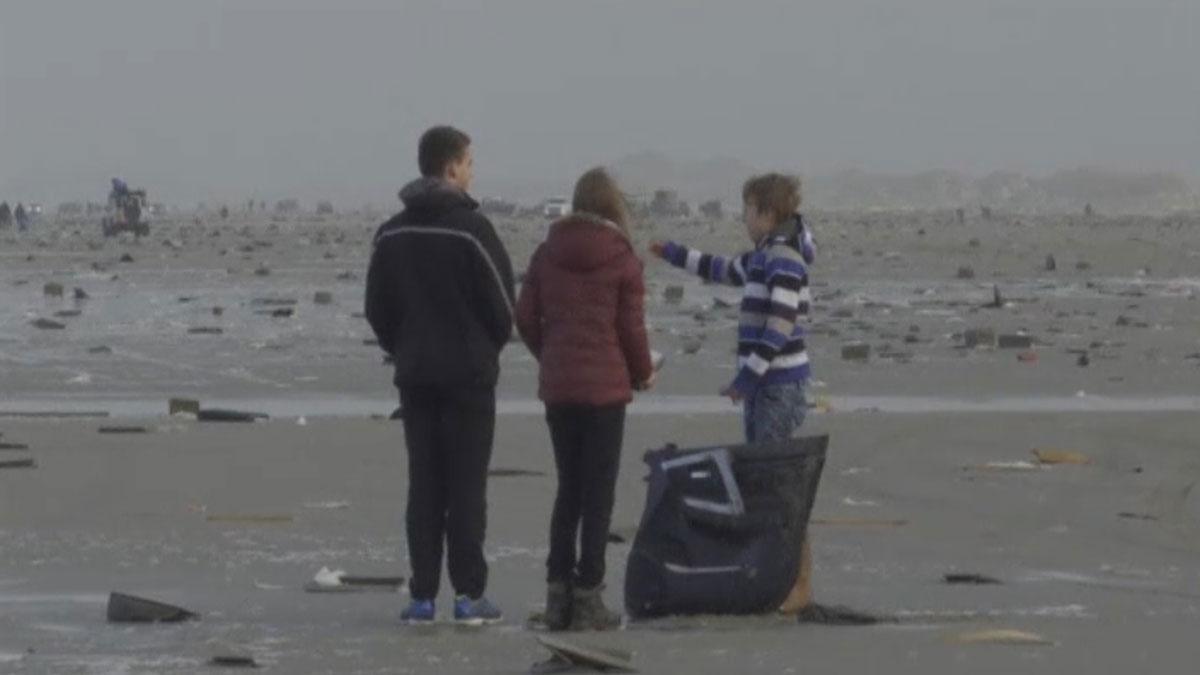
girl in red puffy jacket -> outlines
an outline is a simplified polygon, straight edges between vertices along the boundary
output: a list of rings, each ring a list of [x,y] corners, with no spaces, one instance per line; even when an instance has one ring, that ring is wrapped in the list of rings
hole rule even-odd
[[[575,187],[571,214],[552,224],[547,239],[534,253],[518,299],[517,326],[521,336],[540,364],[539,396],[544,402],[557,466],[558,488],[551,521],[546,623],[551,630],[612,628],[620,624],[620,617],[606,608],[601,598],[605,567],[605,554],[623,437],[625,410],[634,390],[649,389],[655,379],[645,326],[643,269],[628,234],[628,216],[622,193],[607,171],[597,168],[584,173]]]

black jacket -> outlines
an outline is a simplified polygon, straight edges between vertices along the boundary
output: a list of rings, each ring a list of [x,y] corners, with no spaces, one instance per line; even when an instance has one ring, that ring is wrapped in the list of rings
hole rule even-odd
[[[495,386],[499,375],[498,354],[510,338],[513,324],[514,284],[510,260],[488,219],[477,212],[478,204],[465,193],[439,179],[423,178],[409,184],[399,193],[405,209],[378,228],[367,278],[365,313],[383,349],[394,357],[396,386]]]

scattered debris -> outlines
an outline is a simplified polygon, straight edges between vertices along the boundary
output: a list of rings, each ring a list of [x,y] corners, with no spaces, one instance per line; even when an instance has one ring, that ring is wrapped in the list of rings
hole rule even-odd
[[[46,419],[74,419],[97,418],[106,418],[110,416],[110,413],[106,411],[0,411],[0,418],[23,418]]]
[[[825,605],[811,602],[796,614],[798,623],[838,626],[862,626],[875,625],[887,620],[886,619],[872,615],[840,605]]]
[[[236,655],[226,654],[224,655],[215,655],[210,659],[209,664],[214,667],[231,668],[258,668],[259,666],[253,657],[245,655]]]
[[[111,592],[107,608],[107,620],[116,623],[127,623],[180,622],[199,618],[198,614],[184,608],[152,600],[116,592]]]
[[[682,286],[674,285],[669,285],[664,290],[664,299],[667,304],[672,305],[678,305],[683,301],[684,295],[684,289]]]
[[[200,409],[197,415],[198,421],[209,422],[234,422],[243,423],[269,419],[268,415],[264,413],[247,412],[223,409]]]
[[[289,307],[297,305],[298,301],[296,299],[286,298],[272,298],[266,297],[264,298],[256,298],[251,301],[251,306],[274,307]]]
[[[952,585],[997,585],[1002,583],[1000,580],[993,577],[974,573],[948,573],[943,576],[943,582]]]
[[[1039,463],[1046,465],[1057,465],[1061,464],[1076,465],[1085,465],[1091,462],[1090,458],[1081,453],[1073,451],[1053,450],[1033,449],[1032,453]]]
[[[66,328],[66,324],[43,318],[39,318],[30,322],[30,325],[40,330],[62,330]]]
[[[964,334],[964,343],[967,348],[972,349],[983,347],[995,347],[997,339],[995,330],[990,328],[976,328],[968,329]]]
[[[625,651],[602,647],[587,646],[566,641],[560,638],[546,635],[538,635],[536,640],[551,653],[551,659],[535,664],[530,671],[537,675],[567,672],[573,669],[581,669],[587,671],[625,673],[638,672],[632,668],[632,653]]]
[[[201,409],[199,400],[180,398],[171,398],[168,402],[168,414],[173,416],[180,414],[186,414],[198,417]]]
[[[862,343],[844,344],[841,349],[841,356],[842,360],[849,361],[865,362],[869,360],[871,348],[869,344]]]
[[[148,429],[146,427],[136,426],[106,426],[98,428],[98,432],[102,434],[143,434],[148,433]]]
[[[1041,467],[1037,464],[1027,461],[1019,460],[1017,461],[995,461],[973,466],[965,467],[967,469],[1000,472],[1023,472],[1038,471]]]
[[[1054,645],[1055,643],[1039,635],[1028,632],[1010,629],[986,629],[958,634],[951,641],[958,644],[989,644],[1023,646],[1039,646]]]
[[[997,345],[1000,349],[1020,349],[1027,350],[1033,347],[1033,340],[1032,336],[1021,334],[1002,334],[998,336]]]
[[[993,298],[991,302],[985,305],[986,308],[995,309],[1001,309],[1005,307],[1005,302],[1001,293],[997,285],[993,285]]]
[[[0,460],[0,469],[20,469],[27,468],[31,469],[37,467],[35,459],[30,458],[23,458],[25,459],[9,460]]]
[[[1147,521],[1155,521],[1159,520],[1158,516],[1152,514],[1132,512],[1118,512],[1117,517],[1124,519],[1129,519]]]
[[[332,592],[365,592],[370,591],[397,592],[404,583],[405,578],[401,576],[378,576],[348,575],[342,570],[331,570],[323,566],[310,582],[304,585],[304,590],[311,593]]]

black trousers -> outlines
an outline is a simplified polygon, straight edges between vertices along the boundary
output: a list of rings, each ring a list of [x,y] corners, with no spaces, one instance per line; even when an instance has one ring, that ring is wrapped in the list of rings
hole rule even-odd
[[[550,550],[547,563],[548,581],[572,583],[578,588],[591,589],[602,585],[605,573],[605,557],[619,467],[625,416],[625,404],[604,407],[548,405],[546,413],[556,460],[558,487],[550,527]],[[579,542],[578,556],[576,552],[577,537]]]
[[[411,569],[410,592],[414,599],[433,599],[438,595],[444,542],[450,580],[457,594],[477,598],[485,592],[488,571],[483,552],[486,524],[486,486],[495,428],[495,388],[400,387],[408,455],[409,477],[406,523]]]

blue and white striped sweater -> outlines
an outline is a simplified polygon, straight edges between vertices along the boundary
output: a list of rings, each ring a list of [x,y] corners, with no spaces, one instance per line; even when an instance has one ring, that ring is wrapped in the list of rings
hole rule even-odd
[[[811,298],[805,261],[815,252],[801,229],[794,236],[776,235],[768,237],[754,250],[732,257],[717,256],[701,252],[673,242],[665,245],[662,257],[673,265],[685,269],[708,281],[743,287],[738,336],[738,373],[732,384],[743,396],[750,396],[761,384],[776,384],[808,380],[810,369],[802,323],[808,316]]]

